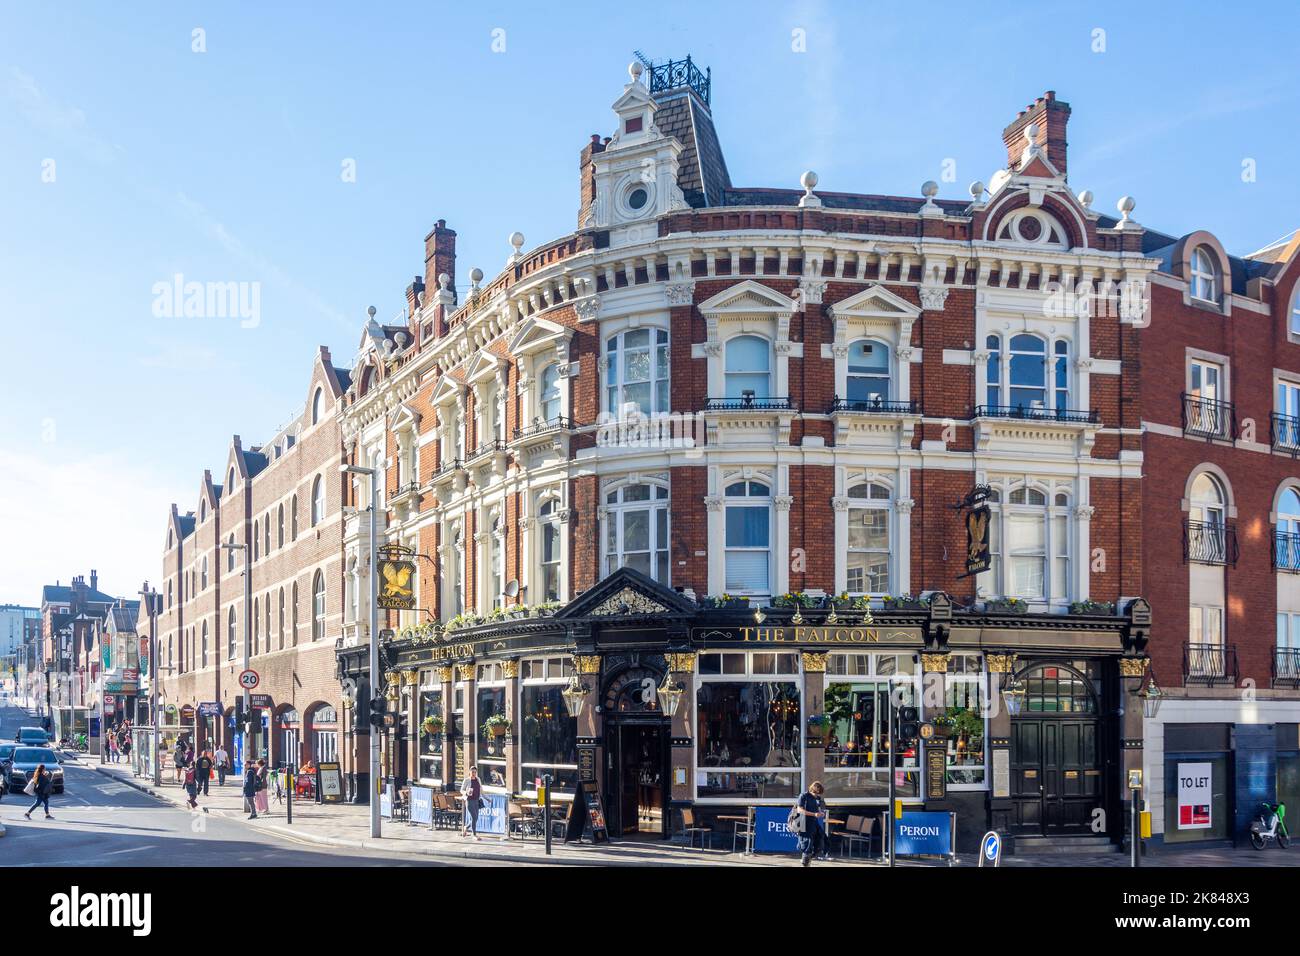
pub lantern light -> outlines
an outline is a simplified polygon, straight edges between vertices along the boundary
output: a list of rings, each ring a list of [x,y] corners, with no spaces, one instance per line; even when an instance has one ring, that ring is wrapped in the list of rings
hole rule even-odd
[[[1149,720],[1155,718],[1158,714],[1164,695],[1156,680],[1152,666],[1148,664],[1144,680],[1136,695],[1142,700],[1144,718]]]
[[[684,687],[679,683],[673,683],[670,675],[666,674],[663,683],[657,690],[657,695],[661,710],[666,716],[671,717],[676,714],[684,692]]]
[[[1009,715],[1013,717],[1018,716],[1021,712],[1026,694],[1025,686],[1018,676],[1012,675],[1009,681],[1002,691],[1003,700]]]
[[[574,718],[579,717],[585,706],[586,696],[590,689],[588,685],[581,683],[576,674],[571,676],[569,684],[561,692],[561,696],[570,716]]]

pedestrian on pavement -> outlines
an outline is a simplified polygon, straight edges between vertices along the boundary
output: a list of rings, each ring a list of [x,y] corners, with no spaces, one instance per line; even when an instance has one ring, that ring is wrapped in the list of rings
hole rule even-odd
[[[130,736],[128,735],[123,738],[120,744],[120,751],[124,759],[129,761],[132,745]]]
[[[182,781],[185,768],[187,764],[187,752],[185,738],[182,737],[177,740],[174,753],[174,762],[175,778],[178,783]]]
[[[803,866],[808,868],[813,857],[824,857],[828,846],[826,826],[827,806],[823,798],[824,788],[820,781],[813,781],[807,790],[801,795],[795,808],[796,813],[803,821],[798,843]]]
[[[31,794],[35,798],[33,804],[25,814],[26,818],[30,820],[32,811],[43,805],[46,819],[53,819],[49,811],[49,799],[52,788],[53,779],[52,774],[47,771],[45,766],[42,762],[36,769],[28,785]]]
[[[219,745],[214,756],[215,766],[218,776],[218,780],[219,786],[224,786],[227,774],[230,769],[229,760],[229,756],[224,747]]]
[[[214,762],[210,750],[205,750],[196,760],[194,766],[197,788],[205,797],[209,795],[209,783]]]
[[[110,762],[117,763],[119,759],[119,753],[117,736],[111,733],[108,738],[109,758]]]
[[[461,791],[464,798],[464,819],[462,829],[462,838],[470,835],[469,831],[473,830],[473,836],[476,841],[480,839],[477,833],[477,818],[481,804],[482,791],[476,766],[470,766],[469,771],[469,777],[465,780]]]
[[[245,768],[242,791],[244,799],[244,808],[249,814],[248,819],[253,819],[257,817],[256,797],[258,786],[257,766],[249,763]]]
[[[197,808],[197,783],[196,770],[194,766],[188,766],[184,772],[184,787],[188,796],[188,804],[191,809]]]

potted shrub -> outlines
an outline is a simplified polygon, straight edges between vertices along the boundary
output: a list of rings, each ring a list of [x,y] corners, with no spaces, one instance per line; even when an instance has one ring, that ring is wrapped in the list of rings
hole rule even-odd
[[[828,736],[832,728],[832,720],[827,714],[816,714],[809,717],[807,723],[808,731],[811,736],[824,738]]]
[[[748,597],[735,596],[725,593],[718,596],[707,597],[708,606],[714,609],[743,609],[748,606],[749,601]]]
[[[1071,614],[1090,616],[1114,616],[1116,608],[1114,602],[1086,600],[1071,603],[1069,609]]]
[[[882,604],[885,610],[924,610],[925,604],[921,599],[909,594],[896,596],[887,596],[882,599]]]

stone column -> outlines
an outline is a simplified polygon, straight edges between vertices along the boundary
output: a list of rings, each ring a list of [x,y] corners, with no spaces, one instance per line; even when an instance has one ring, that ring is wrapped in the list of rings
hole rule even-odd
[[[454,776],[454,768],[450,761],[451,749],[448,745],[454,699],[453,683],[454,671],[453,666],[440,666],[433,669],[441,687],[442,716],[444,723],[442,754],[439,776],[443,782],[443,790],[451,790]]]
[[[508,660],[501,663],[503,675],[506,679],[506,714],[511,723],[512,730],[505,740],[506,768],[506,780],[509,791],[516,794],[521,788],[520,748],[519,744],[522,724],[524,716],[519,709],[519,660]]]
[[[1150,662],[1148,657],[1127,657],[1119,659],[1120,693],[1123,712],[1120,722],[1121,773],[1115,784],[1121,790],[1115,805],[1122,808],[1123,820],[1108,828],[1112,834],[1126,834],[1126,841],[1131,838],[1130,830],[1132,793],[1128,786],[1128,777],[1131,770],[1143,771],[1144,745],[1143,723],[1144,719],[1143,702],[1138,693],[1144,682]],[[1144,800],[1151,789],[1151,782],[1144,773],[1142,795]],[[1163,773],[1163,767],[1151,767],[1151,772]],[[1108,803],[1103,794],[1103,805]]]
[[[825,708],[825,673],[829,654],[818,652],[802,652],[803,675],[803,699],[804,705],[800,714],[800,733],[805,741],[803,787],[815,780],[822,779],[825,766],[825,738],[807,733],[807,721],[810,716],[823,713]]]
[[[464,775],[468,777],[468,768],[478,762],[478,736],[477,705],[475,689],[476,683],[476,671],[474,663],[456,664],[457,678],[465,685],[465,704],[462,727],[462,739],[458,742],[464,757]],[[456,768],[453,766],[453,779],[457,779]]]
[[[1002,697],[1002,692],[1011,682],[1016,666],[1016,655],[989,653],[985,655],[989,699],[988,704],[989,719],[987,729],[986,750],[990,821],[990,827],[1004,833],[1009,832],[1013,822],[1013,803],[1010,797],[1011,729],[1011,716]],[[1005,767],[1005,777],[1001,779],[998,771]]]
[[[696,742],[693,737],[696,725],[696,701],[695,678],[697,654],[693,652],[667,653],[666,658],[670,678],[684,689],[677,712],[672,719],[670,735],[671,752],[670,769],[670,812],[673,805],[691,803],[695,770]]]
[[[406,758],[408,783],[419,778],[419,743],[420,733],[418,707],[418,694],[419,672],[415,668],[402,671],[402,691],[406,699],[405,713],[407,726]]]

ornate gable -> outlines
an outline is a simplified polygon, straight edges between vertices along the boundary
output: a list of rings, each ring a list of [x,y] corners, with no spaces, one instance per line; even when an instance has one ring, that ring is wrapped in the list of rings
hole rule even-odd
[[[672,618],[693,615],[697,609],[695,603],[637,571],[626,567],[616,571],[577,598],[556,615],[556,619],[580,619],[591,618],[614,619],[641,618]]]

